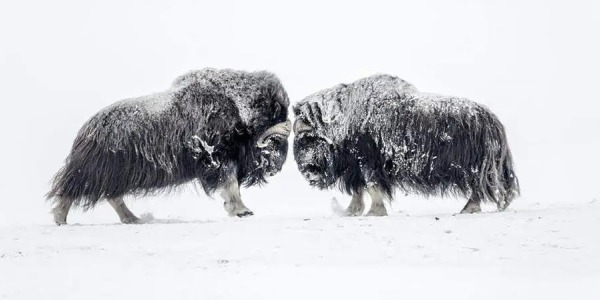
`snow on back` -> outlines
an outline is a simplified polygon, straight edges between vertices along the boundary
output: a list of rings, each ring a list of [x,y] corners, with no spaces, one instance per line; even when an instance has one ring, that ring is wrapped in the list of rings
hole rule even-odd
[[[275,95],[284,105],[288,100],[280,82],[273,74],[266,72],[249,72],[230,70],[203,69],[198,71],[192,71],[177,78],[172,84],[170,88],[165,91],[143,96],[121,100],[103,109],[88,121],[87,125],[82,129],[81,136],[93,136],[97,139],[106,142],[113,152],[125,148],[131,140],[131,136],[137,136],[137,132],[149,131],[159,121],[170,116],[174,102],[182,100],[182,92],[189,88],[194,89],[203,89],[221,93],[232,99],[237,107],[242,121],[250,128],[256,125],[256,120],[263,117],[264,112],[255,108],[264,104],[266,97]],[[194,83],[199,85],[191,87]],[[205,150],[211,147],[204,147]]]
[[[348,133],[355,130],[354,124],[365,124],[371,120],[373,111],[369,102],[379,99],[398,99],[400,94],[417,93],[417,89],[411,84],[397,77],[381,74],[358,80],[350,84],[341,84],[331,88],[320,91],[307,97],[294,106],[298,117],[302,117],[315,129],[320,132],[320,136],[335,142],[340,141],[347,137]]]
[[[130,108],[128,109],[134,108],[142,112],[142,111],[155,116],[165,111],[172,105],[174,97],[175,91],[172,89],[169,90],[139,97],[125,99],[117,102],[109,106],[105,110],[121,109],[125,107]]]
[[[298,116],[303,119],[324,138],[336,142],[345,139],[349,134],[371,130],[379,131],[388,124],[391,116],[402,114],[402,110],[411,110],[419,114],[465,115],[474,116],[480,106],[469,99],[422,92],[418,91],[413,85],[397,77],[381,74],[361,79],[349,84],[341,84],[331,88],[320,91],[307,97],[294,106]],[[452,139],[446,135],[445,139]]]
[[[426,113],[437,113],[458,115],[464,113],[472,116],[476,113],[475,109],[478,105],[476,103],[468,99],[460,97],[447,96],[433,93],[420,92],[412,94],[417,101],[415,107]]]
[[[211,68],[191,71],[179,77],[173,82],[172,86],[176,88],[198,83],[222,92],[234,101],[239,111],[240,117],[245,125],[250,125],[254,119],[258,118],[260,112],[253,108],[257,101],[261,101],[264,96],[265,91],[271,89],[271,92],[276,92],[280,94],[279,97],[283,101],[285,106],[289,105],[287,97],[284,93],[279,80],[272,74],[264,71],[258,72],[249,72],[226,69],[219,70]]]

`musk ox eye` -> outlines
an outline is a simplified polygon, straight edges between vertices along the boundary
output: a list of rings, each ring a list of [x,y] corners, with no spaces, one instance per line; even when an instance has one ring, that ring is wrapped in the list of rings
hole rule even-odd
[[[305,169],[307,172],[314,173],[318,173],[322,170],[320,168],[313,164],[308,164]]]

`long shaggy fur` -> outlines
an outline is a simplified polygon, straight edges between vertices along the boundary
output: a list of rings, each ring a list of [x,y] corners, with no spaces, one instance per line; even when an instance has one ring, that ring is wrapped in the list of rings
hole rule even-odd
[[[356,192],[371,184],[377,184],[391,199],[394,188],[425,195],[445,195],[451,193],[507,206],[519,192],[519,186],[503,126],[494,114],[483,106],[466,99],[422,93],[404,80],[388,75],[377,75],[362,79],[350,84],[342,84],[309,96],[294,106],[296,121],[295,127],[305,127],[295,136],[294,155],[299,169],[312,185],[322,188],[329,188],[337,184],[346,193]]]
[[[128,194],[140,195],[164,191],[196,179],[209,195],[228,178],[237,178],[240,183],[251,185],[265,182],[265,176],[277,173],[285,160],[287,151],[287,141],[280,137],[274,137],[266,148],[257,148],[256,138],[268,128],[286,120],[289,103],[287,95],[280,82],[273,74],[266,72],[247,72],[228,70],[204,69],[190,72],[176,79],[171,88],[164,92],[138,98],[123,100],[104,109],[87,121],[78,133],[65,164],[54,177],[52,188],[46,196],[61,204],[68,202],[88,209],[104,198],[115,198]]]

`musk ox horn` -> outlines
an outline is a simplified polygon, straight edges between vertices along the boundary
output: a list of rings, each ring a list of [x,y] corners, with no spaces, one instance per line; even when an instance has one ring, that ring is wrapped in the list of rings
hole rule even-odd
[[[288,120],[285,122],[283,122],[275,125],[268,129],[259,137],[257,141],[257,145],[259,148],[263,148],[267,146],[269,142],[266,142],[267,139],[273,135],[278,135],[282,136],[286,138],[288,137],[291,131],[291,122],[292,121]]]
[[[310,131],[314,130],[313,129],[312,127],[307,124],[303,121],[299,119],[298,118],[295,122],[293,127],[294,135],[297,135],[303,132]]]

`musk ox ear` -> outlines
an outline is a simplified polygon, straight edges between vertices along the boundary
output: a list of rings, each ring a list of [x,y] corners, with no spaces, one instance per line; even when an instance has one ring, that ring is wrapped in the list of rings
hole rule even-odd
[[[303,132],[313,131],[313,128],[304,121],[300,119],[297,119],[294,123],[293,129],[294,133],[294,135],[297,135]]]
[[[274,136],[280,136],[286,139],[289,137],[291,130],[291,121],[287,119],[287,121],[277,124],[266,130],[257,140],[257,146],[260,148],[264,148],[268,146],[268,139]]]

